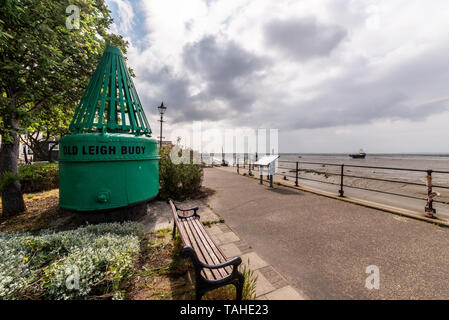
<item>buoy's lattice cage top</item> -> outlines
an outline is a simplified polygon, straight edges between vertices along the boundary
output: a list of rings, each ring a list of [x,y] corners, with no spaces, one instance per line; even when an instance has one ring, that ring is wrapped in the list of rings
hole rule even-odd
[[[70,130],[75,133],[111,132],[118,133],[126,133],[138,135],[151,135],[151,130],[142,107],[134,85],[125,63],[121,50],[118,47],[108,46],[94,74],[91,79],[85,92],[81,99],[70,126]]]

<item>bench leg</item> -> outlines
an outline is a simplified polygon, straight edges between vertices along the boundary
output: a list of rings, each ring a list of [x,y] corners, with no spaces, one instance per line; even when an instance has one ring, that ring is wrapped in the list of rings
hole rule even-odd
[[[238,279],[236,283],[235,282],[236,292],[236,299],[237,301],[241,301],[242,299],[243,290],[244,282],[244,277],[239,271],[238,278]]]
[[[196,289],[196,300],[198,300],[198,301],[202,299],[202,297],[204,294],[204,292],[200,290]]]
[[[175,239],[176,233],[176,224],[174,221],[174,225],[172,235],[172,239]]]

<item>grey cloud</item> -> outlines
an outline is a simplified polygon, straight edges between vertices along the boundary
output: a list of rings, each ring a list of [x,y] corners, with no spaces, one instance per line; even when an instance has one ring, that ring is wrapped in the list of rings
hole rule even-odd
[[[196,95],[190,98],[193,104],[193,109],[190,114],[185,114],[185,118],[189,119],[195,119],[194,116],[199,116],[203,120],[205,116],[209,120],[221,119],[238,115],[238,113],[250,110],[254,102],[257,98],[256,90],[254,88],[260,78],[257,72],[266,68],[270,65],[270,61],[245,50],[236,43],[232,41],[218,41],[214,36],[207,36],[197,42],[184,46],[183,56],[184,66],[197,78],[206,85],[205,89]],[[226,106],[226,108],[217,108],[217,104]]]
[[[264,34],[266,42],[268,46],[273,46],[279,49],[290,57],[297,60],[307,60],[327,56],[336,48],[347,35],[346,30],[337,25],[327,25],[319,23],[314,17],[307,17],[303,18],[294,18],[286,20],[273,20],[266,24],[264,28]]]
[[[264,105],[276,106],[275,110],[265,109],[244,115],[240,120],[240,124],[245,122],[254,124],[269,123],[269,127],[287,129],[314,129],[341,126],[370,124],[375,121],[390,119],[397,120],[422,121],[430,116],[444,112],[449,109],[449,98],[445,84],[449,82],[449,61],[446,54],[449,48],[446,44],[440,46],[404,60],[383,70],[368,60],[361,59],[354,61],[352,66],[348,66],[346,72],[338,77],[328,79],[306,89],[292,93],[280,90],[271,92],[266,92],[261,99]],[[300,96],[304,93],[308,96],[314,94],[312,98],[305,99]]]
[[[155,112],[156,108],[162,101],[173,110],[185,107],[186,103],[189,103],[188,98],[188,92],[189,80],[181,77],[177,77],[169,66],[162,66],[158,69],[149,69],[137,70],[137,76],[139,89],[138,93],[144,108],[148,111]]]
[[[172,112],[170,116],[174,122],[188,122],[194,120],[211,120],[232,119],[241,113],[250,111],[253,104],[257,97],[256,87],[261,77],[256,73],[271,64],[265,59],[257,56],[243,49],[233,41],[219,41],[215,38],[208,36],[197,42],[186,45],[183,52],[183,61],[187,71],[187,75],[181,76],[174,73],[171,67],[165,65],[158,70],[145,70],[138,75],[140,82],[144,82],[144,86],[158,89],[141,93],[144,105],[156,106],[162,99],[167,106],[172,106],[176,113]],[[189,92],[189,87],[198,80],[206,84],[202,91],[192,96]],[[160,96],[156,97],[148,92],[159,92]]]
[[[141,86],[157,90],[140,91],[139,95],[146,110],[153,112],[162,100],[169,109],[166,116],[171,118],[173,123],[180,123],[195,120],[218,120],[221,116],[213,109],[203,107],[207,104],[202,103],[198,97],[191,97],[189,94],[189,87],[191,83],[190,79],[176,75],[170,67],[165,66],[160,69],[146,72],[140,77]],[[157,96],[153,93],[157,91]]]
[[[190,32],[192,29],[194,25],[194,21],[195,20],[191,19],[189,20],[186,22],[185,22],[184,26],[187,32]]]
[[[366,4],[362,1],[333,0],[328,2],[327,8],[328,14],[332,20],[337,21],[344,21],[346,27],[354,28],[363,27],[371,14],[366,10]]]
[[[185,64],[192,71],[200,74],[206,79],[210,81],[233,81],[238,78],[245,77],[262,68],[266,62],[264,59],[258,57],[243,49],[232,41],[228,41],[220,43],[212,36],[207,36],[198,42],[188,45],[184,49],[183,56]]]
[[[434,47],[428,51],[389,65],[386,70],[378,70],[379,66],[365,58],[353,58],[342,75],[324,80],[317,84],[301,91],[288,91],[280,85],[270,85],[269,72],[274,62],[245,50],[233,41],[220,41],[214,37],[209,36],[185,46],[182,57],[186,72],[183,76],[176,74],[168,65],[157,70],[143,70],[138,76],[140,82],[144,81],[146,86],[157,88],[157,97],[147,92],[139,92],[145,106],[156,107],[162,99],[172,110],[168,115],[173,123],[188,122],[194,120],[228,120],[234,125],[278,128],[283,130],[325,128],[339,126],[367,124],[377,120],[392,119],[401,119],[419,121],[448,109],[449,102],[444,83],[449,83],[449,61],[446,54],[449,49],[443,41],[440,47]],[[198,94],[191,96],[189,88],[199,80],[204,87]],[[323,65],[334,63],[330,57]],[[308,97],[314,98],[303,99],[303,92]],[[261,71],[268,71],[263,77]]]

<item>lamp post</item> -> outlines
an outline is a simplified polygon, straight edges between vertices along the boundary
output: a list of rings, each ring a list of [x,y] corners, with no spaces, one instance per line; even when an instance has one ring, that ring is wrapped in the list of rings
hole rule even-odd
[[[160,115],[160,119],[159,122],[161,123],[160,128],[160,149],[162,146],[162,140],[163,138],[162,133],[163,119],[163,115],[165,112],[167,108],[167,107],[164,106],[163,102],[161,102],[161,105],[157,107],[159,111]]]

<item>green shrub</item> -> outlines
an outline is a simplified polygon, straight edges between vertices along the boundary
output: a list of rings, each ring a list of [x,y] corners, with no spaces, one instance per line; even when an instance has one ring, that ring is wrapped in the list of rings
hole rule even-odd
[[[4,173],[0,180],[0,191],[4,190],[2,189],[4,188],[10,184],[13,183],[19,179],[18,176],[9,171],[8,171]]]
[[[38,192],[58,188],[59,184],[59,171],[58,164],[54,163],[38,163],[30,165],[24,165],[19,167],[19,176],[18,174],[20,180],[22,193],[27,193]]]
[[[171,161],[170,156],[171,149],[167,147],[162,147],[160,151],[159,173],[160,185],[159,197],[163,199],[172,198],[178,200],[183,200],[196,197],[200,193],[203,176],[203,170],[200,164],[196,164],[184,163],[176,164]]]
[[[23,293],[31,290],[35,292],[43,292],[43,297],[47,299],[84,299],[93,293],[104,294],[118,290],[121,280],[128,275],[131,268],[133,259],[139,252],[139,238],[143,232],[143,225],[133,222],[111,223],[85,226],[74,230],[55,233],[47,230],[42,231],[37,237],[27,233],[14,233],[10,234],[0,233],[0,299],[6,299],[21,298]],[[67,282],[71,270],[76,270],[79,277],[79,282],[76,288],[67,287]]]

